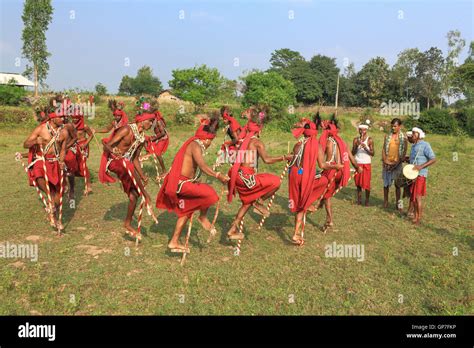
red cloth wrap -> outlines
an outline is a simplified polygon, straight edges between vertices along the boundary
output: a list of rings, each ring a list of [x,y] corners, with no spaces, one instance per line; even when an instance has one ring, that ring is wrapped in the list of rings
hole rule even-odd
[[[259,198],[272,191],[279,188],[280,184],[281,184],[280,179],[277,175],[265,173],[255,175],[256,184],[253,188],[249,189],[242,180],[238,174],[237,175],[235,183],[235,187],[243,204],[250,204],[254,202]],[[251,167],[245,167],[241,166],[240,169],[244,175],[251,175],[255,174],[255,169]],[[230,168],[228,175],[230,176],[233,168]]]
[[[142,122],[142,121],[154,119],[156,117],[154,113],[144,113],[142,114],[137,114],[135,117],[135,122]]]
[[[229,122],[229,124],[231,131],[236,132],[241,128],[241,127],[238,121],[227,113],[228,112],[225,112],[222,117]]]
[[[190,217],[194,211],[208,208],[216,203],[219,199],[218,195],[210,185],[201,183],[186,182],[188,183],[183,184],[180,192],[177,196],[178,204],[174,205],[170,204],[169,200],[163,190],[160,191],[157,198],[156,206],[157,208],[166,209],[169,211],[173,211],[178,217],[185,216]],[[190,179],[180,174],[178,178],[180,180],[188,180]],[[163,186],[168,185],[169,179],[169,174],[165,179]]]
[[[326,149],[328,138],[330,135],[337,143],[342,163],[344,166],[342,170],[342,179],[340,182],[340,186],[345,187],[349,181],[350,175],[350,162],[349,155],[346,144],[338,134],[338,130],[335,125],[329,124],[327,129],[324,130],[319,140],[320,144],[324,152]]]
[[[326,189],[328,183],[328,179],[325,175],[317,179],[313,175],[313,180],[310,184],[311,193],[308,197],[304,203],[301,198],[303,191],[301,190],[303,187],[303,175],[298,175],[298,168],[295,166],[293,166],[290,171],[289,176],[289,188],[290,210],[294,212],[306,211],[316,200],[318,200]]]
[[[354,178],[356,186],[361,188],[365,190],[369,190],[370,192],[371,186],[371,164],[360,164],[359,162],[358,166],[363,169],[363,173],[356,173]]]
[[[332,197],[339,186],[340,186],[342,177],[343,175],[342,171],[338,171],[334,169],[329,169],[331,170],[324,170],[322,173],[323,176],[327,177],[328,182],[329,186],[323,198],[328,199]],[[332,177],[333,178],[335,179],[331,181]],[[335,162],[334,162],[330,164],[335,164]]]
[[[306,210],[317,197],[315,197],[312,202],[310,198],[316,196],[314,193],[316,167],[318,156],[319,145],[317,137],[317,128],[315,123],[306,120],[310,127],[311,128],[297,128],[293,134],[301,132],[307,138],[303,153],[302,164],[303,174],[297,174],[298,170],[297,166],[293,166],[290,173],[296,173],[290,177],[289,191],[290,197],[290,201],[293,205],[292,212]],[[323,191],[319,192],[319,187],[317,184],[319,195],[321,195]]]
[[[122,188],[127,195],[129,195],[132,189],[138,191],[131,178],[127,170],[123,164],[123,159],[115,159],[111,161],[109,166],[109,170],[116,174],[122,184]],[[134,169],[134,165],[130,161],[124,160],[127,166],[133,174]]]
[[[153,142],[151,141],[147,141],[146,149],[147,153],[151,153],[156,155],[157,156],[162,156],[166,151],[169,145],[169,138],[167,135],[165,139],[160,139]],[[155,111],[155,116],[157,121],[162,121],[165,126],[166,126],[165,120],[164,119],[159,111]],[[150,139],[150,136],[146,138]]]
[[[229,203],[232,202],[233,197],[235,194],[236,187],[236,183],[238,176],[238,172],[241,167],[241,162],[236,160],[229,171],[230,182],[229,180],[228,185],[228,194],[227,199]],[[239,151],[246,151],[250,142],[251,138],[263,128],[253,121],[249,121],[245,127],[245,136],[242,143],[239,148]]]
[[[73,117],[72,115],[73,123],[74,127],[78,130],[84,130],[85,127],[84,116],[80,115],[74,115]]]
[[[101,183],[114,183],[116,180],[106,172],[106,167],[108,159],[108,154],[104,151],[101,157],[101,159],[98,176]],[[112,113],[116,116],[121,115],[121,119],[117,125],[112,131],[109,137],[102,139],[102,143],[106,144],[108,142],[112,139],[118,129],[128,124],[128,118],[125,112],[117,109]]]
[[[410,199],[413,203],[415,201],[417,197],[422,196],[426,196],[426,191],[427,193],[426,186],[426,177],[422,176],[418,176],[411,185],[411,190],[410,188],[411,195]]]
[[[46,160],[46,169],[48,177],[48,181],[51,189],[54,190],[59,191],[59,179],[60,167],[58,161],[50,161]],[[40,178],[44,178],[45,177],[44,173],[43,162],[41,159],[34,164],[32,168],[30,168],[29,173],[30,185],[33,185],[31,180],[36,180]],[[51,158],[55,158],[55,154],[46,154],[45,157],[47,159]],[[39,157],[42,152],[38,152]]]
[[[163,184],[157,196],[156,207],[161,208],[176,212],[176,209],[179,209],[179,201],[177,193],[176,193],[181,175],[182,167],[187,146],[193,141],[197,139],[213,139],[216,135],[207,132],[203,129],[206,124],[203,122],[196,132],[194,136],[191,137],[184,143],[176,154],[170,169],[164,180]]]

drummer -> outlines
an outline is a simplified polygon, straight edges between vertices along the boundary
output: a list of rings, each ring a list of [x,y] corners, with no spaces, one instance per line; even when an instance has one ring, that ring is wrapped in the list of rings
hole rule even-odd
[[[414,217],[412,221],[415,224],[419,224],[422,216],[422,197],[426,196],[426,181],[428,174],[428,167],[436,162],[435,154],[432,149],[429,143],[424,140],[425,134],[422,129],[416,127],[412,129],[413,137],[413,144],[410,155],[410,164],[414,164],[414,170],[419,171],[418,176],[413,182],[411,186],[411,200],[414,206]]]

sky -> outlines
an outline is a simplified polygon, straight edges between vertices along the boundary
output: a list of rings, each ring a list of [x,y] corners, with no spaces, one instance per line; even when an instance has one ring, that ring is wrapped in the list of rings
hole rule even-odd
[[[92,90],[98,82],[104,83],[109,92],[116,93],[123,75],[135,76],[138,69],[144,65],[150,66],[166,88],[174,69],[190,68],[202,64],[217,68],[226,78],[237,79],[251,69],[267,70],[271,54],[275,49],[286,48],[298,51],[308,60],[317,53],[335,58],[338,66],[343,69],[346,62],[353,62],[357,71],[371,58],[382,56],[391,65],[395,63],[398,55],[402,50],[416,47],[423,51],[435,46],[447,52],[446,32],[456,29],[460,31],[467,44],[459,60],[463,62],[474,31],[474,6],[472,0],[351,1],[274,0],[187,1],[177,0],[53,0],[53,19],[46,34],[50,68],[46,82],[53,91],[74,88]],[[27,61],[21,57],[23,23],[22,18],[23,0],[0,0],[0,72],[22,73],[25,69]]]

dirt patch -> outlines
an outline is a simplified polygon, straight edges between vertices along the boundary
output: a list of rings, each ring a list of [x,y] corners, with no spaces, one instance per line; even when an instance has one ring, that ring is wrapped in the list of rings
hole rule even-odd
[[[90,255],[95,257],[103,253],[109,253],[113,250],[110,249],[102,248],[92,245],[79,245],[75,247],[78,249],[85,250],[86,254]]]

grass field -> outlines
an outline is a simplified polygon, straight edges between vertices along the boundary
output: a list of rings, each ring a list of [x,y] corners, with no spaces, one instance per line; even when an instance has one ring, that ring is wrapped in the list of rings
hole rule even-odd
[[[175,216],[159,211],[159,225],[153,225],[151,219],[144,215],[144,238],[138,247],[124,237],[123,220],[128,201],[118,183],[108,187],[97,182],[100,153],[92,142],[89,164],[93,177],[93,194],[82,198],[83,180],[78,180],[75,209],[65,208],[66,235],[60,239],[49,226],[33,188],[28,186],[22,167],[14,159],[14,152],[22,150],[21,145],[28,134],[28,129],[4,129],[0,130],[0,181],[1,212],[0,243],[38,243],[39,257],[37,263],[26,259],[0,259],[0,315],[39,314],[98,315],[102,314],[151,315],[272,315],[445,314],[450,315],[473,314],[473,271],[472,180],[474,139],[467,139],[462,150],[458,147],[458,161],[453,161],[454,137],[428,135],[428,139],[437,155],[438,162],[430,169],[424,219],[419,227],[413,227],[411,223],[394,211],[394,192],[390,192],[392,205],[388,210],[383,209],[380,152],[383,133],[377,130],[371,131],[376,147],[373,169],[371,206],[367,208],[354,205],[355,188],[352,183],[334,198],[335,228],[324,236],[320,231],[326,213],[320,211],[310,216],[306,232],[306,245],[300,249],[289,243],[293,227],[293,217],[287,208],[287,182],[285,178],[262,232],[256,229],[260,217],[252,212],[246,220],[247,239],[243,242],[241,256],[234,256],[233,249],[224,236],[238,207],[239,201],[223,204],[217,223],[218,235],[209,245],[205,243],[209,234],[195,224],[191,240],[191,252],[184,267],[179,265],[180,257],[168,254],[166,246],[176,220]],[[341,244],[364,244],[365,260],[361,263],[352,258],[327,258],[323,247],[334,242]],[[294,142],[290,134],[274,132],[262,135],[270,154],[285,154],[288,141]],[[169,166],[178,147],[192,132],[191,128],[180,129],[171,128],[171,143],[164,161]],[[221,131],[207,155],[208,164],[214,162],[216,149],[223,139]],[[261,165],[260,170],[280,174],[283,167],[282,163],[269,166]],[[347,126],[342,135],[349,142],[357,131]],[[154,200],[159,189],[151,181],[148,188]],[[144,166],[151,176],[155,171],[150,161]],[[221,184],[208,178],[218,193]]]

